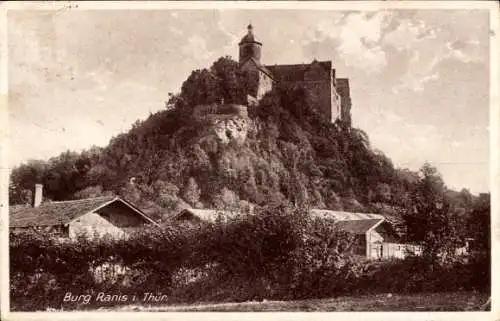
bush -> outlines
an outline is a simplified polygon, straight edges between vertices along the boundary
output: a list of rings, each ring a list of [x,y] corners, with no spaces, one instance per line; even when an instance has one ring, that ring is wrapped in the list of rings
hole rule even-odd
[[[345,293],[351,289],[352,280],[359,272],[359,267],[352,254],[356,241],[354,235],[343,232],[339,230],[334,226],[332,221],[321,219],[307,220],[302,236],[302,244],[296,250],[289,264],[292,272],[292,278],[285,283],[288,285],[289,292],[286,296],[296,299],[301,298],[330,296]]]
[[[253,215],[241,215],[225,222],[221,220],[210,224],[186,225],[139,231],[130,235],[127,240],[100,239],[92,240],[81,238],[73,242],[62,242],[50,237],[27,233],[10,236],[10,256],[11,302],[13,310],[30,311],[48,309],[89,309],[101,307],[104,303],[62,302],[69,291],[79,295],[95,295],[99,292],[114,294],[142,295],[146,292],[167,294],[170,302],[190,303],[204,301],[238,301],[273,299],[277,300],[315,298],[368,293],[403,293],[469,290],[490,291],[490,262],[487,253],[476,253],[471,257],[445,264],[429,265],[428,261],[416,256],[386,261],[370,261],[354,256],[356,238],[335,228],[331,221],[320,219],[309,219],[307,209],[294,209],[284,206],[258,208]],[[115,301],[107,305],[121,304]]]
[[[404,259],[396,259],[388,261],[373,261],[366,264],[364,273],[356,281],[356,287],[363,290],[363,292],[380,292],[403,293],[428,292],[456,291],[469,290],[476,290],[489,292],[489,264],[487,260],[474,258],[473,256],[445,264],[439,264],[429,265],[428,261],[421,257],[415,256],[410,256]]]
[[[37,310],[49,308],[61,308],[65,293],[77,291],[83,295],[106,291],[114,294],[164,290],[162,291],[167,292],[172,282],[172,276],[185,260],[188,234],[174,229],[150,230],[134,233],[126,240],[114,240],[107,238],[90,240],[82,237],[75,241],[62,242],[56,239],[31,233],[23,233],[10,236],[10,258],[11,302],[13,310]],[[64,308],[82,307],[69,303],[65,303]],[[38,298],[38,301],[31,298]]]
[[[354,244],[354,236],[338,231],[330,221],[308,218],[306,209],[293,209],[283,206],[261,208],[255,215],[238,217],[227,223],[217,223],[207,226],[198,236],[192,245],[191,268],[198,268],[211,264],[216,264],[210,272],[210,277],[222,281],[218,283],[213,280],[201,280],[191,286],[191,295],[198,293],[200,299],[205,298],[212,291],[219,294],[215,296],[221,299],[219,290],[237,301],[249,299],[273,299],[316,297],[344,293],[351,288],[351,279],[358,277],[360,265],[355,263],[349,254]],[[206,288],[208,292],[200,293],[202,287]],[[226,286],[229,291],[223,292]]]
[[[299,222],[303,213],[299,210],[294,211],[284,206],[261,208],[253,215],[242,215],[231,219],[227,222],[216,222],[205,227],[192,242],[191,247],[192,252],[190,266],[197,266],[216,263],[223,269],[236,275],[252,277],[271,274],[282,267],[288,260],[301,241],[300,239]]]

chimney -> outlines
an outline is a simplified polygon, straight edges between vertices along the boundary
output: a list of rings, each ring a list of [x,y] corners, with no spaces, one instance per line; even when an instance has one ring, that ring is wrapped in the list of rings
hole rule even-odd
[[[33,207],[37,207],[42,203],[43,193],[43,185],[41,184],[35,184],[35,189],[33,199]]]

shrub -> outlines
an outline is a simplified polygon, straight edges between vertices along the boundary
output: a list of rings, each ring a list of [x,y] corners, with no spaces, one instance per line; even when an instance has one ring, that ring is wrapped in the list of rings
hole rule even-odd
[[[365,266],[365,271],[357,281],[356,287],[366,292],[382,292],[405,293],[471,290],[489,291],[489,264],[482,259],[480,264],[474,257],[466,258],[462,260],[457,260],[452,263],[430,265],[426,259],[418,256],[410,256],[404,259],[396,259],[388,261],[376,261],[368,262]]]
[[[355,236],[344,232],[337,229],[331,221],[323,219],[313,219],[307,221],[302,236],[302,243],[296,250],[290,263],[292,273],[292,277],[286,284],[290,284],[288,296],[292,298],[319,297],[329,296],[347,292],[352,284],[351,279],[359,273],[359,267],[351,254],[355,243]]]
[[[185,260],[187,247],[185,242],[188,235],[177,230],[168,228],[160,230],[146,230],[132,234],[127,240],[97,239],[89,239],[82,237],[75,241],[62,241],[52,238],[30,233],[11,235],[10,242],[11,301],[13,310],[33,310],[49,308],[60,308],[65,294],[78,288],[79,294],[91,294],[101,291],[111,291],[115,294],[162,290],[167,292],[172,282],[172,276]],[[120,273],[104,273],[106,277],[102,278],[103,267],[107,266]],[[74,306],[70,304],[64,304],[65,308]]]
[[[142,294],[146,292],[158,292],[169,295],[169,302],[236,301],[271,299],[300,299],[366,293],[392,293],[470,290],[490,291],[490,259],[487,253],[476,253],[470,257],[452,262],[429,264],[427,260],[418,256],[382,261],[370,261],[352,255],[356,245],[355,236],[337,230],[330,220],[309,218],[307,209],[282,206],[258,208],[254,214],[246,214],[224,221],[143,230],[132,234],[125,240],[79,238],[75,241],[62,242],[54,238],[27,233],[10,236],[10,278],[12,309],[26,311],[54,309],[88,309],[100,307],[103,303],[62,302],[65,295],[77,289],[80,295],[93,295],[102,291],[115,294]],[[120,304],[112,301],[109,305]]]
[[[192,255],[189,265],[198,266],[212,263],[216,263],[223,269],[237,275],[252,277],[271,274],[285,264],[300,242],[299,224],[295,222],[300,220],[300,212],[291,210],[284,206],[262,208],[253,215],[242,215],[231,219],[227,222],[218,222],[208,225],[198,234],[191,244]]]

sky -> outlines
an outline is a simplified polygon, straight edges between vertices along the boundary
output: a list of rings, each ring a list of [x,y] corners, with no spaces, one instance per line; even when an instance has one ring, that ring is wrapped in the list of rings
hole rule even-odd
[[[416,170],[426,161],[437,167],[448,187],[456,189],[466,188],[475,193],[489,191],[489,13],[485,10],[408,10],[364,11],[282,10],[75,10],[32,11],[24,10],[7,12],[10,150],[9,161],[12,167],[31,159],[47,159],[69,149],[79,151],[95,145],[106,146],[111,137],[129,130],[134,122],[164,108],[169,92],[177,92],[192,70],[208,67],[221,56],[238,57],[238,41],[246,34],[246,27],[251,21],[256,36],[263,44],[261,61],[265,64],[309,63],[313,60],[332,60],[339,78],[350,78],[353,126],[367,131],[373,147],[385,153],[396,166]]]

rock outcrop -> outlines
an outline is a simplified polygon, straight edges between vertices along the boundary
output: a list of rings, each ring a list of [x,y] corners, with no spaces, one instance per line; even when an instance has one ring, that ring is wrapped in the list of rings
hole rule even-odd
[[[203,105],[195,107],[195,111],[192,116],[199,121],[202,120],[207,121],[210,127],[207,134],[214,134],[219,142],[223,144],[228,144],[234,141],[237,145],[241,145],[245,142],[248,132],[249,126],[251,121],[248,115],[246,106],[233,104],[221,105],[212,105]]]

